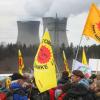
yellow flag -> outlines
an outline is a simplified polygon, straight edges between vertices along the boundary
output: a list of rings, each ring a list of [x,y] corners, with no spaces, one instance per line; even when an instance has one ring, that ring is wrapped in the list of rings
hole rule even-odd
[[[64,65],[65,69],[69,74],[69,76],[71,76],[71,72],[69,68],[67,60],[65,54],[64,50],[63,52]]]
[[[10,88],[11,80],[10,78],[7,78],[5,82],[6,88]]]
[[[18,72],[22,75],[23,74],[22,71],[24,68],[24,64],[21,52],[22,51],[18,50]]]
[[[44,92],[44,91],[48,90],[57,86],[56,71],[54,59],[53,54],[51,43],[51,41],[50,37],[49,32],[46,31],[43,36],[42,38],[42,42],[41,42],[36,55],[35,57],[34,64],[34,75],[36,84],[40,92]]]
[[[96,7],[95,4],[92,4],[89,12],[85,26],[83,31],[83,35],[87,36],[88,37],[92,38],[98,42],[100,43],[100,15],[99,11]]]
[[[87,60],[84,48],[83,47],[82,58],[82,64],[83,64],[87,65],[87,63],[88,65]]]

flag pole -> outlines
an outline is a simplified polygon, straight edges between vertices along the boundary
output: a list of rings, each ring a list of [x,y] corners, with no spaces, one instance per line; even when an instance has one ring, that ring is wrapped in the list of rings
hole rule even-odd
[[[83,35],[82,33],[81,37],[78,47],[75,58],[76,61],[78,55],[80,44],[81,46],[82,37],[83,39]]]
[[[75,58],[74,66],[76,61],[78,55],[80,44],[81,46],[82,37],[83,39],[83,35],[82,33],[81,37],[78,47]]]

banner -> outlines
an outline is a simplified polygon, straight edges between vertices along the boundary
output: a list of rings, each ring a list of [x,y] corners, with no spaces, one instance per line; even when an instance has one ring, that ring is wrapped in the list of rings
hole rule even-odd
[[[64,50],[63,52],[64,65],[65,69],[69,74],[69,76],[71,76],[71,72],[69,68],[67,60],[65,54]]]
[[[24,64],[21,52],[22,51],[18,50],[18,72],[22,75],[23,74],[22,71],[24,68]]]
[[[92,71],[90,67],[79,62],[80,61],[74,60],[73,59],[72,72],[74,70],[78,70],[82,71],[87,78],[89,78],[91,75],[91,71]]]
[[[89,66],[91,67],[92,71],[99,72],[100,70],[100,59],[96,59],[90,58],[89,61]]]
[[[84,35],[93,39],[100,43],[100,13],[96,6],[94,5],[96,4],[92,4],[89,12],[85,26],[83,31],[83,35]]]
[[[35,57],[34,64],[34,75],[36,84],[40,92],[44,92],[44,91],[48,90],[57,86],[56,71],[54,59],[53,54],[51,43],[51,41],[50,37],[49,32],[46,31],[43,36],[42,39],[42,41],[39,46],[37,53]]]

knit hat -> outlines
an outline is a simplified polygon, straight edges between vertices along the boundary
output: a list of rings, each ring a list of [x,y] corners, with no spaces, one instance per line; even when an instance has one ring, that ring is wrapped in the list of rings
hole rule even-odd
[[[62,76],[63,77],[68,77],[69,75],[70,74],[66,71],[63,71]]]
[[[79,82],[79,83],[84,85],[85,87],[89,88],[89,81],[86,79],[81,79]]]
[[[73,74],[80,77],[80,78],[84,78],[84,75],[82,71],[79,70],[75,70],[71,73]]]
[[[90,78],[90,79],[94,79],[98,77],[97,76],[96,74],[92,74]]]

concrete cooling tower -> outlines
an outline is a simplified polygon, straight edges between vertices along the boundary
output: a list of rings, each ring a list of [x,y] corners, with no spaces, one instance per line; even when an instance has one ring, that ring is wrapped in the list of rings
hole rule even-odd
[[[45,17],[43,18],[43,22],[44,32],[46,28],[47,28],[51,36],[52,45],[54,45],[56,47],[61,47],[63,43],[64,45],[65,43],[65,47],[68,47],[68,41],[66,33],[66,30],[67,18],[63,17],[61,18],[59,18],[55,17],[57,18],[51,17]]]
[[[17,21],[18,31],[17,43],[19,44],[23,44],[21,45],[26,44],[26,46],[34,45],[38,45],[40,43],[39,36],[39,27],[40,21]]]

